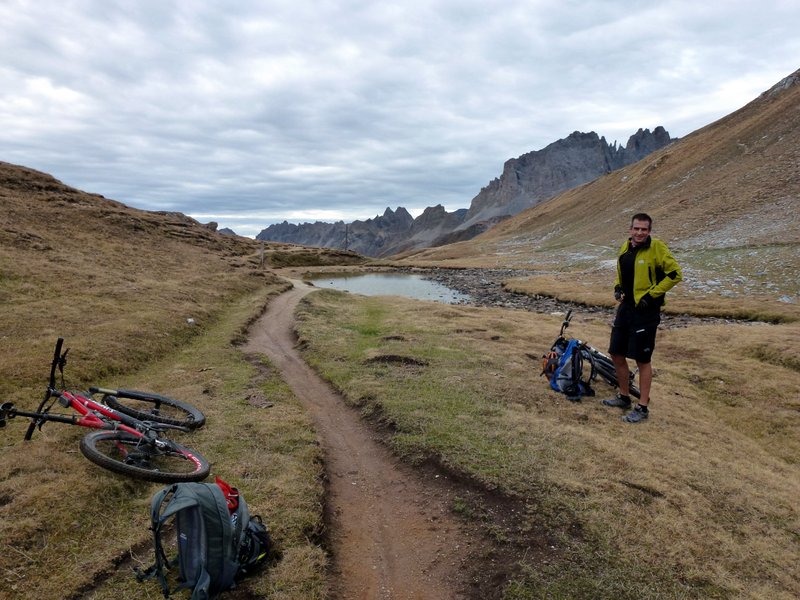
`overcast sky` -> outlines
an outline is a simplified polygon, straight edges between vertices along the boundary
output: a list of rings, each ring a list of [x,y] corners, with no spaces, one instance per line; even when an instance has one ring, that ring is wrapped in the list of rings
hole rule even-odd
[[[141,209],[178,211],[252,237],[271,223],[367,219],[403,205],[416,217],[425,207],[441,204],[449,211],[467,207],[483,186],[501,174],[504,161],[541,148],[576,131],[593,132],[624,145],[635,130],[663,125],[673,136],[683,136],[737,109],[800,67],[800,1],[596,0],[286,0],[240,1],[187,0],[0,0],[0,160],[47,172],[67,184]]]

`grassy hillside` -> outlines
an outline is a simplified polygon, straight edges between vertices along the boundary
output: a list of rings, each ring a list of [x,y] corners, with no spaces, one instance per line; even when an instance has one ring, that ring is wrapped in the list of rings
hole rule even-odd
[[[0,316],[0,394],[41,377],[41,366],[31,359],[48,355],[57,334],[93,359],[93,377],[126,370],[128,362],[139,363],[160,355],[202,331],[232,299],[278,281],[270,268],[271,264],[323,264],[343,261],[334,251],[308,249],[287,244],[262,245],[248,238],[218,234],[180,213],[154,213],[133,209],[117,202],[71,188],[46,174],[0,162],[0,301],[5,306]],[[345,258],[356,263],[361,259],[352,253]]]
[[[258,268],[258,247],[250,240],[216,234],[182,215],[146,213],[103,198],[75,190],[46,175],[6,164],[0,164],[0,191],[3,208],[0,218],[0,293],[6,308],[0,316],[3,392],[41,376],[41,366],[30,359],[34,357],[47,357],[57,334],[76,347],[105,359],[101,372],[124,371],[126,361],[139,361],[158,356],[206,326],[216,311],[230,299],[265,285],[272,275]],[[192,327],[186,323],[190,317],[201,327]]]
[[[240,592],[248,598],[318,599],[324,592],[325,554],[313,539],[321,529],[321,458],[310,422],[277,372],[264,365],[249,365],[231,343],[285,284],[271,269],[272,263],[309,265],[361,261],[360,257],[281,244],[262,245],[252,240],[219,234],[182,215],[145,212],[64,185],[48,175],[0,162],[0,392],[2,400],[32,411],[41,399],[56,337],[63,336],[70,350],[65,379],[69,387],[84,389],[92,384],[153,390],[185,400],[204,410],[209,426],[179,440],[203,453],[212,462],[212,472],[239,486],[250,504],[269,523],[283,558],[264,577],[252,580]],[[160,485],[137,482],[109,473],[84,460],[77,448],[84,429],[49,423],[28,442],[22,441],[27,424],[22,418],[10,420],[0,433],[0,598],[144,598],[159,595],[157,588],[136,584],[131,567],[153,561],[147,521],[149,498]]]

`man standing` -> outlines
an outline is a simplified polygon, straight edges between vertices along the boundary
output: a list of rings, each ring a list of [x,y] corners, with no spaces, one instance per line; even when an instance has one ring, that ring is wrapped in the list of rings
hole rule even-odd
[[[618,255],[614,295],[619,304],[610,337],[609,352],[613,360],[619,385],[619,391],[614,399],[603,400],[603,405],[625,409],[632,407],[629,392],[630,371],[627,358],[635,359],[639,372],[640,399],[636,407],[622,418],[629,423],[638,423],[648,418],[649,397],[652,379],[651,355],[654,349],[657,328],[660,322],[660,311],[665,302],[665,294],[682,279],[680,267],[664,242],[650,236],[653,220],[646,214],[640,213],[631,217],[630,238],[623,243]]]

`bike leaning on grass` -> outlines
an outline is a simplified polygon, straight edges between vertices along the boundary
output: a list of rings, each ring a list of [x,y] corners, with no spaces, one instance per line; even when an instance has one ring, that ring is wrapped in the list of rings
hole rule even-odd
[[[562,323],[559,335],[547,353],[542,357],[543,371],[551,385],[552,389],[564,393],[569,400],[577,401],[583,396],[595,395],[590,385],[599,378],[612,387],[618,388],[619,384],[612,358],[584,341],[574,338],[568,338],[565,334],[572,317],[572,310],[568,310]],[[629,393],[639,399],[640,391],[634,383],[635,372],[630,372]],[[585,365],[589,365],[587,375]]]
[[[64,389],[64,369],[68,349],[62,353],[64,338],[58,338],[50,371],[50,379],[43,399],[35,412],[19,410],[11,402],[0,404],[0,428],[9,420],[17,416],[31,418],[24,440],[30,440],[36,428],[49,421],[80,426],[96,430],[89,433],[81,440],[80,450],[87,459],[104,468],[137,479],[163,483],[201,481],[209,475],[210,467],[208,461],[198,453],[165,437],[164,433],[169,430],[188,431],[203,424],[204,418],[201,412],[189,405],[164,396],[130,390],[112,390],[101,388],[90,388],[91,393],[103,394],[104,404],[95,400],[90,395]],[[77,414],[54,413],[50,411],[57,403]],[[56,369],[61,373],[61,389],[56,388]]]

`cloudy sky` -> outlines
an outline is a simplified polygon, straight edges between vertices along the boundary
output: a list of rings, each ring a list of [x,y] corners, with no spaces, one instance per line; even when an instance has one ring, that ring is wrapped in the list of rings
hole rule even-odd
[[[252,237],[270,223],[367,219],[402,205],[416,216],[426,207],[442,203],[448,211],[466,207],[483,186],[500,174],[505,160],[541,148],[576,131],[592,131],[622,144],[639,128],[665,127],[674,136],[683,136],[739,108],[800,67],[800,3],[796,0],[515,0],[237,0],[0,0],[0,160],[48,172],[66,184],[144,209],[178,211]]]

